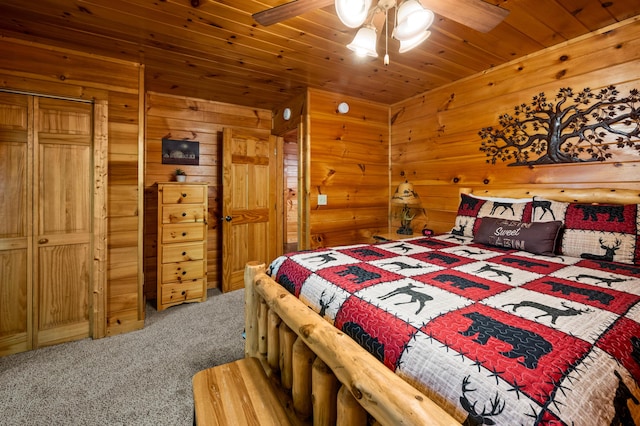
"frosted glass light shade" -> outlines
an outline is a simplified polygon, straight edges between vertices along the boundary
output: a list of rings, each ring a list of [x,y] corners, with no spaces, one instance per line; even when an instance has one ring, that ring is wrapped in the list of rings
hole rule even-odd
[[[335,0],[335,7],[337,15],[344,25],[350,28],[355,28],[361,26],[367,18],[369,10],[371,6],[372,0]]]
[[[363,57],[367,56],[374,57],[378,56],[376,49],[377,37],[375,27],[371,26],[364,26],[358,30],[352,42],[346,47],[353,51],[359,56]]]
[[[431,31],[426,31],[413,38],[408,40],[400,41],[399,53],[403,53],[408,51],[419,45],[431,35]]]
[[[397,24],[393,32],[393,37],[399,41],[408,40],[418,36],[427,30],[433,22],[435,17],[432,11],[424,8],[417,0],[405,0],[400,6],[397,11]]]

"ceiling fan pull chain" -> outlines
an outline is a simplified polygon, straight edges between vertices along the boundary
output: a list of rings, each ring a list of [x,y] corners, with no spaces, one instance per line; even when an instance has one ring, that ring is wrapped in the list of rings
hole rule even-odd
[[[383,62],[385,66],[389,65],[388,44],[388,30],[389,26],[388,15],[388,8],[385,8],[385,53],[384,57]]]

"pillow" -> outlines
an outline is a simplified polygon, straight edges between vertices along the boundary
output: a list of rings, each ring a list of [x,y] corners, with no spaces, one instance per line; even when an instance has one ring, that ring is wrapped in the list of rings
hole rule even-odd
[[[494,218],[485,217],[480,220],[480,224],[474,237],[474,242],[505,248],[521,250],[537,254],[550,256],[555,254],[555,249],[558,236],[562,225],[562,221],[542,222],[524,222]]]
[[[560,244],[560,254],[586,259],[611,261],[634,264],[640,264],[640,240],[638,233],[640,226],[640,209],[638,204],[623,205],[605,204],[571,203],[554,201],[534,196],[532,222],[539,222],[561,220],[564,224],[564,230]]]
[[[461,236],[473,237],[477,228],[481,224],[477,219],[483,217],[494,217],[525,222],[529,222],[531,217],[532,202],[509,202],[484,200],[467,194],[461,194],[461,201],[458,209],[454,227],[450,233]]]

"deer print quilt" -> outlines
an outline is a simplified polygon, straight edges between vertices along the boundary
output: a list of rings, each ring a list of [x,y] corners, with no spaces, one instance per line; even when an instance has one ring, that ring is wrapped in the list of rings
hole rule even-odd
[[[373,245],[356,245],[293,253],[282,256],[272,262],[268,271],[277,281],[336,327],[350,336],[384,364],[453,414],[462,423],[469,425],[640,425],[640,266],[567,256],[544,256],[522,251],[472,243],[472,238],[446,233],[438,237],[391,241]]]

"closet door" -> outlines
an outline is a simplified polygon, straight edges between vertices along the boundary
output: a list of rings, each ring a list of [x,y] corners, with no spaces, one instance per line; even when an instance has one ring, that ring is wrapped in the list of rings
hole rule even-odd
[[[31,228],[32,212],[30,187],[31,143],[29,139],[31,98],[23,95],[0,93],[0,281],[0,356],[31,349],[31,288],[30,284],[31,274]]]
[[[34,236],[34,347],[40,347],[90,336],[89,305],[90,301],[89,292],[91,280],[92,206],[93,183],[92,176],[92,104],[45,98],[35,98],[34,103]]]

